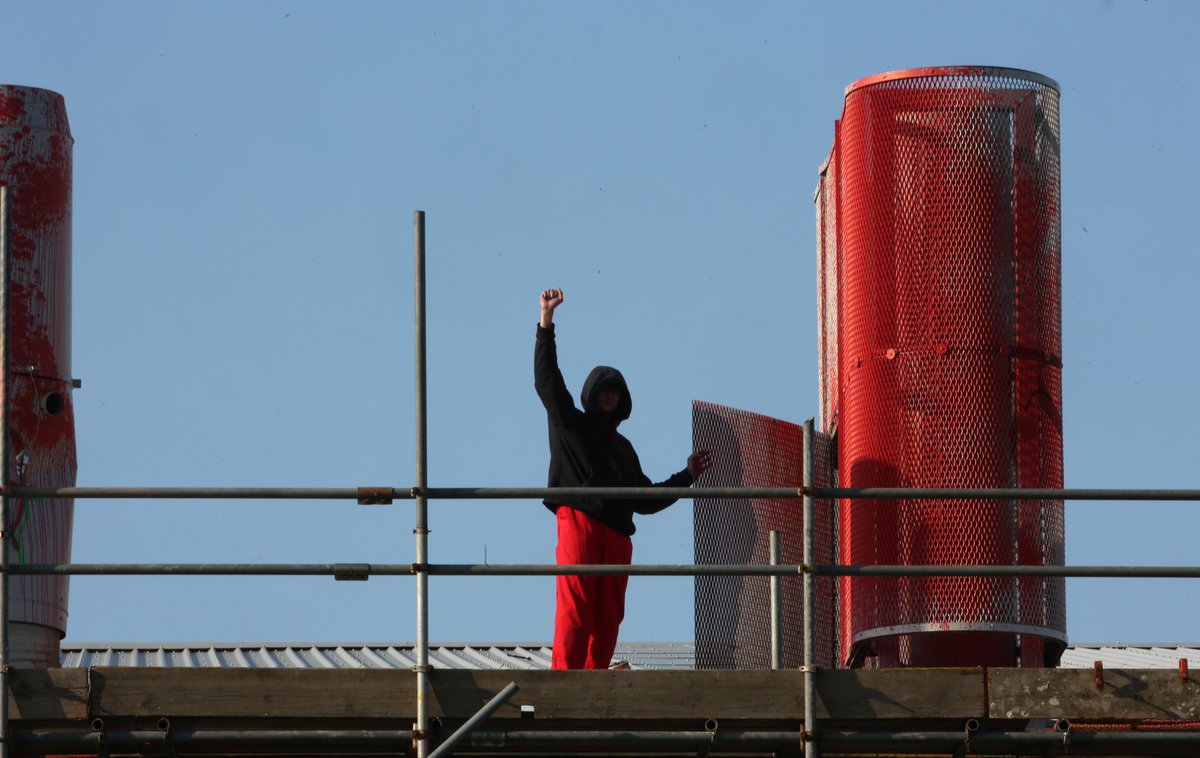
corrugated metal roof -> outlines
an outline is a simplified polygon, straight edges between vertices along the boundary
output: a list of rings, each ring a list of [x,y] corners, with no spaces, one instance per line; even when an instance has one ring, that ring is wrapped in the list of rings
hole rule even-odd
[[[63,668],[111,667],[224,668],[407,669],[416,664],[416,653],[413,644],[311,643],[237,643],[105,644],[65,643],[60,647]],[[1107,668],[1154,669],[1177,668],[1180,657],[1188,660],[1190,668],[1200,669],[1200,645],[1164,644],[1076,644],[1067,649],[1060,664],[1065,668],[1091,668],[1097,659]],[[430,649],[430,664],[440,669],[549,669],[551,660],[551,648],[545,644],[487,643],[433,645]],[[695,646],[691,643],[625,643],[617,647],[616,657],[628,661],[632,669],[659,670],[685,670],[695,668]]]
[[[1185,645],[1172,643],[1158,644],[1136,644],[1113,643],[1109,644],[1076,644],[1069,647],[1064,653],[1060,666],[1066,668],[1091,668],[1098,659],[1107,668],[1149,669],[1178,668],[1180,658],[1187,659],[1189,669],[1200,667],[1200,645]]]

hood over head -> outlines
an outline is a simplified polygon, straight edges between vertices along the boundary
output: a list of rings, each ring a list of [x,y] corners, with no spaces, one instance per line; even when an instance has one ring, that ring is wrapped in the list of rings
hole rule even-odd
[[[607,366],[597,366],[590,373],[585,381],[581,395],[581,400],[584,410],[588,412],[598,412],[596,394],[602,389],[612,387],[618,389],[621,394],[621,399],[611,418],[615,427],[630,416],[632,408],[631,396],[626,383],[621,373],[617,369]]]

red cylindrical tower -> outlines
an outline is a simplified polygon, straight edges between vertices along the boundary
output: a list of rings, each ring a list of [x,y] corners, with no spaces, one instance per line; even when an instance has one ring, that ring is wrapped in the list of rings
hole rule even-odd
[[[1058,86],[1038,74],[1010,69],[959,67],[907,70],[862,79],[848,87],[833,152],[821,182],[836,200],[836,232],[824,236],[821,270],[837,278],[836,308],[822,306],[823,332],[837,339],[836,370],[822,397],[823,413],[838,420],[840,484],[849,487],[1062,487]],[[1041,665],[1055,662],[1065,640],[1065,596],[1061,578],[848,578],[842,585],[842,649],[852,664],[874,656],[880,665]],[[1064,557],[1061,501],[845,501],[840,509],[841,559],[846,564],[1061,564]],[[829,236],[836,240],[836,260],[830,261]]]
[[[9,481],[15,486],[52,487],[74,486],[76,465],[70,357],[72,140],[62,96],[37,88],[0,85],[0,182],[9,188],[11,213],[8,365],[0,367],[9,431]],[[66,631],[68,584],[66,576],[12,576],[10,642],[13,666],[58,666],[58,641]],[[10,504],[11,563],[69,563],[73,502],[63,499],[14,499]]]

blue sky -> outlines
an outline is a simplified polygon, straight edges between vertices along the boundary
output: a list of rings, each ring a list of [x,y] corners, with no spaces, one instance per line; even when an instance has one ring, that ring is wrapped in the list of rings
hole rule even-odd
[[[813,187],[849,82],[890,69],[976,63],[1034,69],[1062,85],[1064,394],[1068,486],[1195,487],[1200,264],[1193,229],[1200,197],[1197,87],[1191,73],[1200,30],[1200,5],[1179,1],[948,3],[611,3],[7,2],[0,82],[50,88],[65,95],[74,135],[74,368],[80,485],[346,486],[413,483],[411,213],[428,211],[430,484],[441,486],[537,486],[545,480],[545,426],[530,370],[538,291],[558,285],[568,293],[558,319],[564,373],[574,387],[597,362],[621,367],[634,391],[635,412],[624,427],[653,478],[682,467],[690,444],[690,400],[701,398],[799,422],[817,411]],[[332,579],[74,578],[69,641],[411,640],[415,634],[411,579],[336,584]],[[73,559],[80,562],[412,562],[412,505],[79,502]],[[1197,582],[1079,580],[1068,583],[1069,635],[1075,641],[1195,641],[1200,622]],[[1067,561],[1082,564],[1194,564],[1200,509],[1188,504],[1076,504],[1068,507]],[[552,614],[552,579],[432,579],[431,634],[436,641],[548,640]],[[442,562],[551,563],[555,522],[538,503],[433,503],[431,559]],[[623,640],[690,640],[691,581],[645,577],[632,582]],[[636,562],[691,562],[691,507],[684,502],[639,524]]]

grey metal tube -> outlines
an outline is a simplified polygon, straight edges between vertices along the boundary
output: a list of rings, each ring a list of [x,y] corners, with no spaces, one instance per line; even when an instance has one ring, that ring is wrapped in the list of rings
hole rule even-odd
[[[245,488],[241,487],[66,487],[56,488],[34,487],[10,487],[5,490],[13,497],[24,498],[121,499],[206,499],[221,500],[226,499],[249,500],[271,499],[318,500],[357,500],[360,494],[358,488],[300,488],[266,487]],[[411,499],[410,490],[395,490],[393,497],[397,499]]]
[[[418,573],[413,564],[115,564],[31,564],[10,566],[9,573],[16,575],[260,575],[335,576],[353,572],[354,577],[413,575]],[[799,564],[784,564],[773,566],[730,564],[698,565],[690,564],[584,565],[526,564],[429,564],[422,573],[448,576],[795,576],[806,568]],[[813,565],[809,573],[822,576],[1042,576],[1077,578],[1200,578],[1200,567],[1194,566],[928,566],[859,566]]]
[[[417,573],[412,564],[132,564],[29,564],[11,567],[12,574],[22,575],[189,575],[234,576],[238,575],[279,576],[337,576],[354,572],[356,579],[372,576],[411,576]],[[557,575],[592,576],[796,576],[801,568],[796,565],[767,566],[753,565],[691,565],[655,564],[625,565],[601,564],[560,565],[552,564],[520,565],[470,565],[432,564],[427,567],[427,574],[450,576],[553,576]]]
[[[819,487],[814,489],[814,496],[819,498],[848,500],[861,499],[1007,500],[1090,500],[1103,501],[1126,500],[1159,501],[1200,501],[1200,489],[1124,489],[1090,488],[1051,489],[1035,488],[1026,489],[1010,488],[993,489],[981,488],[843,488]]]
[[[374,576],[411,576],[417,573],[412,564],[132,564],[29,564],[10,567],[11,573],[18,575],[187,575],[231,576],[242,575],[273,576],[336,576],[355,572],[355,578]],[[524,565],[469,565],[433,564],[428,567],[428,574],[451,576],[553,576],[557,575],[592,576],[795,576],[801,570],[798,565],[763,566],[734,564],[698,565],[649,564],[631,565],[597,564],[562,565],[550,564]]]
[[[999,732],[975,731],[970,734],[970,754],[1011,754],[1034,749],[1043,754],[1100,755],[1145,755],[1147,750],[1166,755],[1193,755],[1200,744],[1200,732],[1159,732],[1143,731],[1119,733],[1105,732],[1090,733],[1030,732]],[[966,745],[964,732],[898,732],[842,731],[826,733],[823,737],[825,743],[843,750],[881,750],[908,753],[949,752]]]
[[[380,748],[389,743],[396,743],[396,753],[402,754],[413,737],[410,730],[330,730],[262,729],[232,730],[183,729],[173,728],[168,732],[157,730],[123,730],[105,729],[101,732],[83,730],[50,730],[18,731],[13,736],[13,743],[26,749],[95,751],[102,740],[106,748],[131,749],[153,745],[162,748],[167,746],[216,748],[224,745],[234,749],[249,746],[265,751],[271,748],[301,748],[322,747],[328,750],[357,746]]]
[[[721,499],[742,498],[765,499],[801,499],[804,493],[796,488],[695,487],[691,488],[665,487],[559,487],[493,487],[429,488],[391,487],[391,497],[395,499],[414,499],[420,494],[427,499],[470,500],[542,499],[546,497],[598,497],[606,499],[637,499],[649,497],[684,499]],[[847,488],[816,487],[811,491],[814,497],[822,499],[862,499],[895,500],[903,499],[1129,501],[1200,501],[1200,489],[952,489],[928,488]],[[13,497],[30,498],[118,499],[356,499],[360,493],[356,488],[208,487],[11,487],[4,490]]]
[[[336,564],[130,564],[29,564],[13,567],[12,573],[18,575],[135,575],[230,576],[246,575],[259,576],[337,576],[344,573],[343,566]],[[368,567],[363,574],[379,576],[412,576],[412,564],[376,564]]]
[[[782,669],[782,641],[781,637],[782,611],[781,574],[772,574],[769,579],[770,599],[770,630],[771,670],[778,670]],[[769,535],[769,542],[770,564],[777,567],[780,563],[780,534],[778,530],[770,530]]]
[[[418,494],[415,499],[416,581],[416,651],[417,655],[416,676],[416,707],[417,713],[416,736],[417,758],[427,758],[429,747],[429,703],[428,574],[428,503],[426,495]],[[425,213],[419,210],[414,212],[414,233],[415,371],[416,481],[418,490],[422,492],[427,489],[427,423],[426,308],[425,235]]]
[[[816,673],[814,664],[815,640],[815,575],[810,571],[805,571],[802,577],[803,599],[803,655],[804,677],[804,746],[805,758],[820,758],[815,705]],[[814,559],[814,502],[811,492],[815,482],[814,472],[815,448],[814,419],[810,418],[803,425],[803,457],[802,482],[806,493],[802,502],[803,536],[802,562],[806,566],[812,566]]]
[[[0,185],[0,373],[0,388],[4,389],[0,395],[0,485],[6,493],[10,482],[9,449],[9,350],[11,290],[10,283],[11,249],[11,195],[8,187]],[[10,689],[10,656],[9,625],[10,615],[9,546],[11,537],[9,533],[9,496],[0,494],[0,758],[8,758],[10,751],[9,693]]]
[[[272,747],[384,746],[379,743],[402,742],[412,738],[412,732],[401,730],[196,730],[171,728],[170,732],[114,730],[95,732],[81,729],[17,731],[11,741],[21,748],[96,750],[102,733],[105,746],[122,748],[143,745],[190,747],[251,746],[264,751]],[[618,745],[644,750],[656,748],[709,747],[714,751],[793,746],[799,735],[789,731],[721,731],[476,731],[471,740],[473,746],[544,750],[563,745],[582,753],[594,744],[598,753]],[[1100,755],[1195,755],[1200,743],[1200,732],[1159,732],[1143,731],[1119,733],[994,732],[976,731],[970,735],[971,755],[1013,755],[1029,749],[1041,754]],[[950,753],[966,744],[964,732],[908,732],[826,731],[822,741],[843,751],[881,750],[893,754]]]
[[[429,754],[429,758],[442,758],[452,755],[455,748],[481,724],[503,705],[520,689],[516,682],[511,682],[506,686],[465,722],[449,737],[445,741]]]
[[[798,734],[784,731],[698,731],[477,731],[472,741],[474,746],[543,751],[558,747],[581,752],[594,750],[599,753],[620,746],[642,751],[689,748],[714,752],[794,746]],[[1152,732],[1065,734],[1052,732],[995,732],[975,731],[969,737],[970,755],[1013,755],[1025,750],[1036,750],[1039,754],[1102,755],[1194,755],[1200,744],[1200,732]],[[822,741],[834,752],[885,752],[889,754],[953,753],[968,748],[964,732],[871,732],[828,731],[822,734]]]
[[[582,752],[594,745],[596,752],[622,745],[641,750],[685,748],[719,750],[723,747],[739,748],[795,745],[800,736],[795,732],[782,731],[766,732],[739,731],[722,729],[718,731],[548,731],[477,731],[472,741],[474,746],[491,747],[545,749],[560,746],[567,746]]]
[[[426,494],[432,499],[516,499],[573,498],[592,497],[606,499],[636,499],[649,498],[696,499],[704,498],[717,499],[724,498],[799,499],[803,495],[797,488],[747,487],[645,487],[496,487],[430,488]]]
[[[826,576],[1016,576],[1090,578],[1200,578],[1200,566],[1082,566],[1000,565],[947,566],[939,565],[880,565],[876,566],[866,565],[843,566],[839,565],[820,565],[811,567],[814,574]]]
[[[849,488],[813,487],[813,497],[824,499],[870,499],[1041,500],[1091,500],[1200,501],[1200,489],[997,489],[975,488],[958,489],[936,488]],[[678,488],[674,487],[614,488],[585,487],[539,488],[468,487],[464,488],[430,488],[426,494],[432,499],[540,499],[547,496],[578,497],[601,497],[607,499],[621,499],[649,497],[665,497],[681,499],[723,498],[800,499],[804,493],[794,488],[718,488]]]

